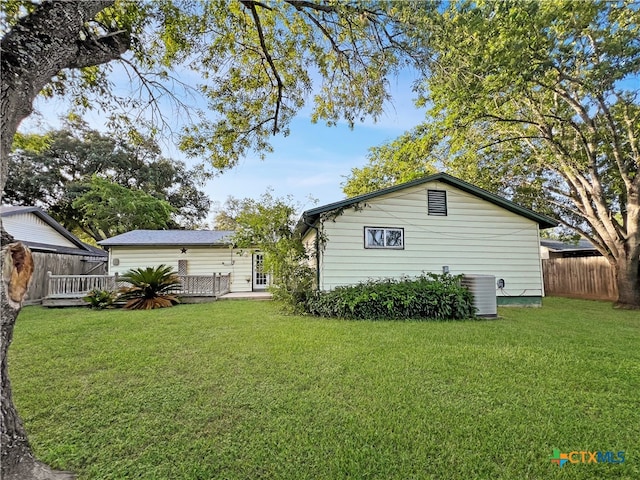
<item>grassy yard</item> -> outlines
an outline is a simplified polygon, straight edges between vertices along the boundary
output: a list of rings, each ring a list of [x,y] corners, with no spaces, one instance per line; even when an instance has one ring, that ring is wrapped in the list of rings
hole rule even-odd
[[[56,467],[77,471],[82,479],[508,479],[547,479],[640,478],[640,313],[613,310],[608,303],[549,298],[542,309],[503,309],[499,320],[454,322],[376,322],[325,320],[280,315],[272,303],[239,301],[185,306],[150,312],[24,309],[18,321],[9,359],[15,399],[37,456]],[[625,451],[625,463],[553,465],[549,459],[554,447],[562,451]]]

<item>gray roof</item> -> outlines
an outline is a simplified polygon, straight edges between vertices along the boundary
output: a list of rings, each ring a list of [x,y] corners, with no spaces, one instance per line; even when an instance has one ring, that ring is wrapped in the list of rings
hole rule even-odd
[[[541,246],[547,247],[551,250],[556,251],[593,251],[597,250],[595,246],[589,241],[585,239],[580,239],[577,244],[573,243],[568,243],[555,240],[541,239],[540,242]]]
[[[35,210],[41,210],[37,207],[33,206],[24,206],[4,205],[0,205],[0,212],[2,216],[9,216],[21,213],[27,213],[32,212]]]
[[[535,212],[508,200],[462,180],[442,172],[404,183],[322,206],[305,211],[298,223],[297,228],[302,236],[317,221],[322,213],[353,206],[358,203],[401,190],[434,181],[441,181],[519,215],[534,221],[538,223],[540,228],[552,228],[558,225],[557,221],[547,216]]]
[[[107,258],[108,254],[103,250],[83,242],[65,228],[59,223],[40,208],[35,206],[14,206],[0,205],[0,216],[5,217],[9,217],[15,215],[30,213],[34,214],[72,243],[79,248],[74,248],[55,245],[51,245],[34,242],[33,239],[27,239],[23,238],[17,239],[35,251],[58,253],[76,255],[84,255]]]
[[[134,230],[99,242],[98,243],[103,246],[144,246],[167,245],[177,246],[198,245],[202,246],[213,245],[229,245],[229,238],[233,235],[234,231],[194,230]]]

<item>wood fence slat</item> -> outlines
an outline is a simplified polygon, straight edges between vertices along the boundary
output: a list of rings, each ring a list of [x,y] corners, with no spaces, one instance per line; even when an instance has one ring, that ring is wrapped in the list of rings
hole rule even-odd
[[[568,296],[580,298],[615,301],[618,297],[617,286],[613,269],[607,259],[603,257],[576,257],[572,258],[560,258],[542,259],[542,265],[545,290],[546,295]]]

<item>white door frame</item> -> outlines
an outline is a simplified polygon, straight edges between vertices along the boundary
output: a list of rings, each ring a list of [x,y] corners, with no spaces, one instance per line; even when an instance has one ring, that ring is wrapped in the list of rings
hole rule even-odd
[[[269,284],[270,279],[268,274],[263,271],[264,254],[257,252],[252,255],[252,291],[262,291],[266,290]]]

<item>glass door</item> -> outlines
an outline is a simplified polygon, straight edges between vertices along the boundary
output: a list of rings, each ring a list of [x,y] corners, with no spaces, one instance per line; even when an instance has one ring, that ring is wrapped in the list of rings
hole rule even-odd
[[[264,270],[264,257],[262,253],[257,253],[253,255],[253,290],[265,290],[269,283],[269,278],[268,274]]]

